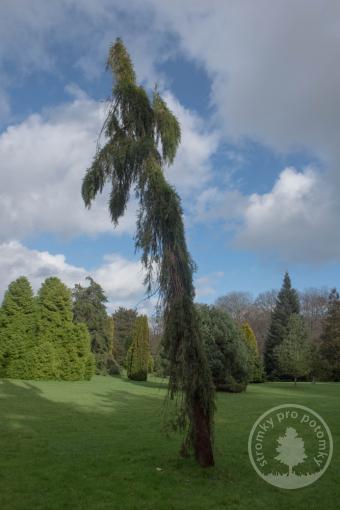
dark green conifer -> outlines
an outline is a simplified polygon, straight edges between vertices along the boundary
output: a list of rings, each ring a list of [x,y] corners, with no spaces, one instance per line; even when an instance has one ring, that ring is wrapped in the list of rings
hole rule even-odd
[[[31,286],[26,277],[20,277],[9,285],[4,297],[0,313],[0,373],[2,377],[7,377],[25,379],[30,378],[32,367],[28,355],[28,351],[34,346],[35,338],[35,320],[36,316],[35,303]]]
[[[276,357],[274,353],[275,348],[280,345],[287,333],[289,320],[292,314],[299,314],[300,310],[299,299],[296,290],[292,288],[290,278],[287,271],[284,276],[283,284],[277,298],[275,308],[272,314],[271,323],[265,347],[265,354],[264,358],[265,364],[265,368],[268,378],[275,378],[279,376],[279,371]]]
[[[200,320],[201,331],[208,360],[216,390],[231,392],[238,392],[245,391],[251,375],[251,371],[252,367],[251,363],[250,352],[246,345],[241,329],[236,325],[228,314],[224,311],[214,306],[202,305],[197,305],[197,308]]]
[[[339,295],[336,289],[332,289],[329,297],[327,314],[325,319],[323,331],[321,338],[321,343],[319,353],[323,362],[324,372],[324,378],[335,381],[340,381],[340,302]]]
[[[179,397],[177,426],[188,431],[183,446],[183,453],[192,445],[197,459],[203,467],[214,463],[211,443],[214,408],[214,390],[210,371],[203,345],[194,302],[193,272],[195,267],[187,248],[185,237],[180,199],[174,189],[165,179],[164,168],[173,162],[180,140],[180,125],[156,89],[151,101],[144,88],[138,85],[131,60],[121,40],[117,39],[110,49],[107,64],[113,75],[114,83],[107,117],[103,127],[106,143],[99,147],[83,181],[82,196],[88,208],[107,182],[111,185],[109,208],[112,221],[116,225],[126,209],[131,188],[135,190],[139,206],[136,237],[136,248],[142,250],[142,261],[146,269],[146,282],[149,293],[152,287],[158,291],[164,310],[164,345],[169,361],[169,398]]]
[[[144,314],[136,319],[134,326],[132,338],[132,342],[128,350],[126,363],[128,379],[143,381],[147,380],[147,376],[150,366],[150,359],[151,355],[150,351],[149,330],[147,317]]]
[[[138,315],[136,310],[124,307],[120,307],[113,313],[112,317],[114,322],[115,331],[116,351],[117,362],[122,366],[125,365],[127,352],[131,344],[132,340],[132,336],[134,325]]]
[[[55,376],[60,379],[69,380],[79,380],[90,377],[91,367],[94,368],[93,356],[90,350],[90,339],[88,331],[85,324],[74,324],[73,320],[71,292],[57,277],[50,277],[45,280],[38,293],[38,308],[37,337],[38,343],[47,343],[52,345],[54,349],[57,368]]]
[[[274,353],[277,360],[280,375],[287,376],[294,379],[295,386],[299,377],[305,377],[309,375],[312,369],[312,351],[310,343],[308,342],[305,324],[303,318],[297,314],[292,314],[289,319],[287,332],[281,344],[275,348]]]
[[[106,309],[107,298],[101,286],[90,277],[86,277],[90,285],[84,287],[79,284],[75,286],[72,293],[73,297],[73,305],[74,323],[86,323],[91,339],[91,349],[94,354],[96,363],[96,373],[104,375],[108,374],[113,375],[119,373],[119,367],[115,359],[115,351],[114,324],[112,318],[108,316]]]

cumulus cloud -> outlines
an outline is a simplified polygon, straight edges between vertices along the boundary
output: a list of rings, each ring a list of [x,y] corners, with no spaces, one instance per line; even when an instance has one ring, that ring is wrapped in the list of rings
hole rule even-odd
[[[86,169],[90,164],[95,151],[97,137],[104,119],[104,105],[88,98],[80,88],[73,84],[68,87],[68,92],[74,96],[73,101],[31,116],[19,124],[8,127],[0,136],[0,238],[23,238],[31,233],[50,232],[68,236],[72,236],[83,233],[93,235],[115,231],[109,220],[107,208],[107,191],[102,197],[98,197],[89,211],[85,209],[80,193],[81,182]],[[186,109],[169,93],[166,96],[182,125],[183,140],[175,165],[167,170],[169,178],[173,184],[178,185],[181,192],[188,193],[193,189],[201,187],[211,176],[210,158],[216,148],[217,136],[204,130],[201,119],[195,114]],[[127,212],[121,220],[115,233],[133,233],[135,226],[136,203],[132,200]]]
[[[99,0],[95,2],[84,0],[49,2],[42,0],[5,0],[1,6],[0,29],[0,62],[4,70],[8,61],[12,63],[11,68],[26,74],[39,70],[54,71],[61,65],[59,49],[71,48],[77,65],[85,72],[98,77],[105,61],[108,45],[118,35],[123,37],[131,52],[139,75],[151,85],[160,77],[156,65],[180,52],[204,67],[212,82],[211,102],[215,105],[224,132],[233,138],[248,137],[284,151],[303,146],[326,156],[331,148],[337,147],[337,129],[340,110],[338,95],[340,84],[340,69],[338,65],[340,54],[340,3],[332,0],[280,0],[236,1],[174,0],[170,3],[156,0]]]
[[[340,72],[338,64],[340,54],[339,36],[340,20],[340,5],[337,1],[305,0],[297,2],[293,0],[267,0],[235,2],[231,0],[223,2],[213,0],[209,3],[203,0],[175,0],[171,2],[161,2],[149,0],[163,26],[178,34],[180,47],[184,54],[202,64],[212,80],[212,101],[216,106],[224,130],[228,136],[253,138],[280,150],[289,150],[298,146],[307,146],[313,150],[325,150],[336,141],[336,128],[340,113],[340,106],[337,100],[340,83]]]
[[[163,95],[170,108],[179,120],[181,127],[181,143],[173,166],[167,169],[167,177],[178,189],[182,193],[187,194],[200,189],[210,181],[213,176],[213,169],[211,161],[211,156],[217,151],[219,140],[219,136],[217,131],[213,131],[206,128],[202,119],[198,114],[185,108],[170,92],[166,91]]]
[[[87,98],[78,98],[72,102],[39,114],[32,115],[20,124],[8,127],[0,136],[0,238],[5,239],[12,237],[21,238],[32,233],[51,232],[64,235],[89,234],[97,234],[114,230],[108,218],[105,196],[95,202],[90,212],[85,209],[80,192],[82,178],[93,157],[97,138],[103,118],[103,106]],[[132,210],[121,222],[117,232],[131,232],[134,221],[134,215]]]
[[[264,196],[253,195],[245,209],[245,228],[237,237],[237,245],[265,252],[280,252],[285,259],[307,261],[340,259],[339,245],[334,237],[334,228],[340,217],[338,198],[340,191],[340,155],[338,139],[338,127],[340,119],[340,103],[337,96],[340,86],[340,69],[338,65],[340,57],[340,4],[335,1],[323,1],[265,0],[236,2],[232,1],[176,0],[172,2],[149,1],[154,7],[160,24],[178,35],[179,46],[184,55],[202,65],[211,79],[211,102],[215,107],[217,122],[228,140],[237,143],[250,139],[277,151],[286,153],[302,149],[310,154],[310,161],[317,157],[327,170],[322,173],[306,171],[290,173],[283,171],[272,191]],[[207,206],[212,203],[208,216],[221,215],[222,190],[209,189],[200,197],[201,214],[207,215]],[[226,211],[224,217],[229,218],[228,204],[234,200],[227,189],[225,196]],[[233,214],[238,217],[241,209],[237,204]]]
[[[29,249],[17,241],[9,241],[0,244],[0,275],[1,287],[0,292],[1,298],[9,283],[20,276],[24,275],[28,277],[35,291],[39,288],[44,279],[51,276],[58,276],[68,287],[73,287],[75,283],[85,284],[85,276],[91,276],[104,288],[109,300],[108,308],[112,310],[119,306],[135,307],[144,298],[143,273],[140,262],[128,260],[116,254],[111,254],[104,257],[103,262],[100,266],[89,271],[82,267],[72,265],[67,262],[64,255],[60,254],[55,255],[48,252]],[[146,301],[139,306],[139,310],[144,310],[150,308],[150,303]]]
[[[324,182],[323,175],[313,168],[307,168],[300,173],[294,168],[286,168],[281,173],[277,181],[270,192],[262,195],[255,193],[250,196],[242,212],[243,226],[235,237],[235,245],[242,248],[253,249],[260,253],[270,255],[275,254],[280,260],[300,262],[321,262],[340,259],[340,241],[336,235],[338,219],[340,215],[340,208],[338,203],[333,201],[333,190]]]
[[[173,110],[182,115],[183,124],[194,125],[192,138],[183,135],[186,144],[180,151],[176,167],[168,172],[169,178],[184,186],[180,191],[189,195],[191,190],[204,186],[209,188],[201,194],[197,208],[200,216],[208,220],[217,216],[244,218],[244,228],[237,236],[238,246],[276,251],[281,250],[280,237],[292,242],[291,250],[282,248],[285,257],[294,259],[317,260],[339,259],[339,250],[334,235],[334,225],[340,218],[340,212],[337,204],[340,191],[340,154],[338,141],[340,72],[339,62],[340,52],[340,3],[332,0],[280,0],[236,1],[175,0],[166,3],[153,0],[99,0],[95,2],[80,0],[54,2],[10,0],[2,3],[0,21],[0,62],[3,77],[8,59],[15,63],[12,67],[22,73],[40,70],[53,73],[58,67],[61,53],[53,50],[68,46],[74,53],[77,68],[90,78],[99,76],[98,70],[102,68],[108,45],[117,35],[121,35],[128,45],[140,76],[150,85],[157,79],[165,87],[156,65],[172,56],[181,54],[197,63],[205,70],[211,81],[211,104],[215,106],[215,122],[227,140],[236,143],[251,139],[277,151],[288,153],[293,150],[304,148],[314,160],[316,156],[328,170],[323,172],[297,171],[290,180],[307,187],[304,192],[282,190],[289,180],[284,170],[272,191],[262,196],[243,197],[234,190],[216,189],[209,181],[212,171],[209,156],[216,146],[216,135],[204,129],[195,115],[176,104],[176,100],[169,96]],[[20,205],[29,202],[31,208],[36,196],[28,185],[28,193],[15,200],[5,198],[2,206],[15,233],[25,229],[44,228],[43,218],[28,214],[21,230],[17,215],[28,209]],[[87,216],[86,232],[107,230],[109,226],[97,203],[98,210]],[[276,203],[290,204],[290,215],[277,213]],[[78,220],[70,219],[70,230],[83,223],[83,213],[74,213]],[[321,245],[311,250],[312,239],[322,239]],[[51,230],[64,232],[65,228],[55,224]],[[288,237],[283,236],[283,229],[293,227]],[[4,90],[12,82],[7,72]],[[73,146],[63,145],[65,153],[73,150]],[[319,210],[317,218],[313,210],[317,204]],[[23,176],[14,172],[19,183]],[[19,209],[17,214],[13,208],[14,201]],[[5,99],[3,110],[9,110]],[[47,214],[46,223],[53,223]],[[46,125],[44,116],[39,122]],[[125,231],[132,227],[126,224]],[[259,218],[264,222],[262,229]]]

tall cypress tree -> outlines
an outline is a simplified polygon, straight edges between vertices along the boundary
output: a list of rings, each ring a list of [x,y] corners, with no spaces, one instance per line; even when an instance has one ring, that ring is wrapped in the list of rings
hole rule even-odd
[[[74,380],[89,379],[94,371],[94,361],[93,356],[90,351],[90,339],[88,331],[85,324],[73,324],[73,318],[71,292],[57,277],[50,277],[45,280],[38,293],[38,312],[37,333],[38,341],[47,343],[53,346],[57,362],[56,375],[57,378],[67,380]]]
[[[136,239],[136,248],[142,250],[142,261],[146,269],[146,283],[149,293],[154,284],[164,308],[164,345],[170,363],[169,392],[170,399],[178,397],[178,427],[187,430],[182,452],[193,446],[197,460],[203,467],[214,464],[211,438],[214,409],[214,390],[210,371],[203,345],[194,303],[193,273],[195,266],[188,251],[185,237],[180,198],[164,177],[164,167],[173,163],[180,140],[180,125],[156,89],[151,100],[142,86],[138,85],[131,60],[121,40],[117,39],[110,49],[107,64],[113,75],[114,83],[107,117],[104,123],[105,144],[98,147],[92,165],[88,170],[83,181],[82,194],[85,204],[89,207],[106,182],[111,184],[109,209],[112,221],[116,225],[126,209],[131,187],[135,190],[139,206]]]
[[[336,289],[334,288],[329,295],[328,308],[324,324],[323,332],[321,338],[320,353],[327,377],[332,380],[336,381],[340,381],[340,302],[339,295]]]
[[[251,362],[251,371],[250,382],[257,382],[255,383],[263,382],[263,364],[260,356],[257,342],[256,337],[251,327],[248,322],[244,322],[241,327],[244,337],[246,343],[248,348]]]
[[[132,342],[128,350],[126,366],[127,366],[127,374],[130,379],[143,381],[147,380],[147,376],[150,357],[150,346],[148,322],[146,316],[142,315],[136,319],[134,326],[132,338]]]
[[[111,375],[119,373],[119,367],[115,360],[114,352],[115,348],[114,335],[114,324],[112,318],[108,316],[106,309],[107,298],[101,286],[90,277],[86,277],[90,284],[86,287],[76,284],[72,292],[73,300],[73,308],[74,322],[79,323],[85,323],[89,331],[91,339],[91,349],[95,356],[97,373],[104,375],[109,374]]]
[[[0,313],[0,373],[2,377],[22,378],[24,379],[31,378],[31,364],[28,358],[28,351],[34,346],[35,338],[35,304],[31,285],[26,277],[20,277],[9,285],[4,297]]]
[[[299,314],[300,310],[299,299],[296,290],[292,288],[290,278],[288,272],[286,272],[283,280],[283,284],[276,300],[276,305],[271,318],[271,323],[265,347],[265,354],[264,358],[266,373],[269,378],[277,378],[279,371],[276,357],[274,353],[275,348],[280,345],[287,333],[289,320],[292,314]]]

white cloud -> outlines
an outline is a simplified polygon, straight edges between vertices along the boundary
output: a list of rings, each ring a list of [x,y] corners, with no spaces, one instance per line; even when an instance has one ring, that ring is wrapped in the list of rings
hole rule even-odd
[[[216,284],[224,277],[224,273],[220,271],[216,271],[207,275],[202,276],[195,279],[196,293],[196,298],[199,302],[203,297],[203,301],[208,298],[212,296],[216,295],[217,290],[216,289]]]
[[[174,0],[168,3],[155,0],[96,0],[61,0],[55,3],[42,0],[4,0],[0,8],[0,64],[4,67],[10,61],[14,70],[27,74],[38,70],[57,71],[65,48],[73,52],[76,65],[89,75],[100,78],[109,45],[118,35],[123,37],[135,62],[139,76],[151,85],[157,80],[162,78],[156,68],[157,64],[181,52],[204,67],[212,81],[212,101],[215,105],[225,133],[234,138],[250,137],[283,151],[302,145],[324,156],[337,147],[337,129],[340,112],[338,93],[340,86],[340,69],[338,65],[340,54],[340,4],[335,0],[300,0],[265,0],[236,2],[232,0]]]
[[[333,203],[333,190],[326,185],[321,174],[314,169],[308,168],[300,172],[293,168],[284,169],[270,192],[260,195],[255,193],[250,196],[242,214],[244,223],[237,235],[235,241],[235,246],[251,249],[269,256],[275,254],[279,259],[287,261],[310,262],[323,262],[329,260],[340,260],[340,242],[336,234],[340,208],[338,203]]]
[[[63,0],[56,2],[11,0],[2,2],[0,20],[0,55],[2,76],[6,62],[11,59],[15,69],[24,75],[37,70],[56,72],[65,45],[74,52],[76,65],[86,76],[94,78],[100,76],[109,43],[119,34],[123,37],[134,59],[139,76],[150,85],[163,78],[157,70],[157,64],[180,52],[204,68],[211,80],[211,101],[216,109],[216,121],[228,141],[255,140],[275,150],[286,152],[300,148],[319,158],[328,168],[327,172],[296,172],[290,179],[290,185],[307,187],[304,191],[284,188],[288,183],[287,171],[282,173],[272,191],[262,196],[254,195],[249,202],[234,190],[222,191],[209,182],[212,170],[209,158],[216,147],[216,136],[195,115],[181,107],[169,96],[173,109],[182,116],[183,125],[188,125],[190,136],[183,134],[184,144],[180,150],[176,166],[167,173],[187,196],[205,186],[209,188],[200,195],[196,210],[203,221],[220,217],[244,217],[246,227],[238,234],[237,243],[250,249],[280,252],[285,258],[311,260],[339,259],[339,248],[333,230],[340,217],[338,198],[340,191],[340,154],[338,141],[340,73],[340,3],[334,0],[281,0],[235,1],[175,0],[164,2],[153,0],[96,0]],[[68,233],[79,229],[88,233],[110,229],[103,202],[99,202],[89,214],[75,207],[74,218],[69,205],[65,207],[69,220],[69,230],[63,219],[66,215],[54,205],[53,193],[46,189],[46,195],[51,197],[46,214],[34,202],[36,196],[28,181],[11,166],[17,187],[27,183],[27,193],[12,194],[1,184],[6,196],[0,210],[2,214],[2,236],[19,235],[36,228]],[[97,131],[89,128],[82,140],[90,150],[81,149],[82,170],[88,163]],[[75,186],[80,176],[72,165],[72,197],[78,196]],[[63,153],[75,156],[74,145],[61,143]],[[44,115],[34,119],[45,128],[51,123]],[[20,127],[31,127],[28,120],[12,129],[24,134]],[[279,212],[276,203],[283,204],[290,212]],[[10,85],[12,76],[6,75],[3,90]],[[59,203],[63,203],[58,194],[58,181],[55,177],[54,184]],[[30,119],[37,139],[41,133]],[[121,228],[126,231],[132,230],[132,221]],[[52,163],[43,158],[47,173]],[[4,112],[8,115],[8,102],[4,99]],[[27,152],[21,152],[21,161],[26,161]],[[280,239],[291,242],[289,250]],[[52,149],[53,158],[58,160],[58,152]],[[40,194],[36,200],[46,204]],[[317,238],[321,242],[310,249]],[[75,102],[87,100],[78,97]],[[39,169],[38,157],[34,161]]]
[[[248,199],[240,193],[237,189],[220,189],[216,187],[209,187],[202,191],[192,208],[192,217],[194,222],[212,223],[222,219],[226,222],[233,223],[242,215]]]
[[[103,121],[104,109],[103,105],[89,99],[80,88],[73,84],[68,87],[68,92],[74,96],[74,101],[48,110],[40,114],[32,115],[18,125],[11,126],[0,135],[0,238],[22,238],[34,232],[50,232],[68,236],[72,236],[83,233],[91,235],[115,231],[109,220],[107,205],[107,193],[96,199],[90,211],[85,209],[80,193],[81,183],[86,169],[90,164],[95,151],[97,137]],[[211,176],[210,158],[217,146],[217,136],[204,130],[201,119],[197,115],[182,107],[171,95],[167,94],[170,105],[178,116],[182,126],[183,139],[175,165],[167,170],[169,178],[184,194],[201,187]],[[116,233],[134,233],[135,223],[136,203],[132,200],[127,212],[120,221]]]
[[[339,91],[340,87],[340,5],[338,1],[308,0],[257,0],[233,1],[175,0],[168,2],[149,1],[157,13],[159,24],[178,35],[179,45],[184,55],[202,65],[212,81],[211,100],[216,110],[216,119],[227,140],[237,143],[251,139],[283,153],[301,149],[311,154],[311,159],[319,158],[328,171],[312,173],[308,171],[291,175],[284,170],[271,193],[262,196],[254,195],[245,210],[245,230],[241,231],[237,239],[237,244],[263,253],[274,252],[289,260],[314,261],[340,260],[339,244],[334,233],[340,218],[338,199],[340,192],[340,155],[338,137],[340,118]],[[209,216],[221,216],[223,212],[223,190],[208,189],[200,198],[201,214],[207,215],[207,205],[211,204]],[[225,203],[228,209],[230,192],[226,191]],[[236,217],[241,213],[237,204],[233,213]],[[213,197],[218,210],[214,212]],[[225,217],[230,217],[229,210],[225,212]]]
[[[235,1],[175,0],[169,3],[149,0],[148,4],[153,5],[160,24],[178,35],[181,50],[189,57],[203,65],[212,80],[212,98],[226,134],[233,137],[251,137],[280,150],[289,150],[299,145],[322,152],[335,143],[340,110],[338,95],[340,84],[340,70],[337,64],[340,57],[340,5],[337,1],[309,0],[281,0]]]
[[[0,244],[0,275],[1,287],[0,291],[1,297],[10,282],[23,275],[29,278],[35,291],[39,288],[44,279],[51,276],[58,276],[68,287],[73,287],[75,283],[85,284],[85,279],[89,274],[104,288],[109,300],[109,309],[112,310],[119,306],[135,307],[144,297],[143,274],[140,262],[130,261],[116,254],[106,255],[101,266],[89,271],[82,267],[72,265],[67,262],[64,255],[59,254],[55,255],[48,252],[29,249],[17,241],[10,241]],[[148,310],[153,302],[144,301],[139,307],[139,311]]]
[[[85,209],[81,196],[81,181],[94,155],[97,137],[103,120],[103,106],[84,97],[40,114],[32,115],[20,124],[11,126],[0,135],[0,238],[21,238],[32,233],[50,232],[65,235],[112,233],[113,228],[109,221],[105,196],[95,202],[90,212]],[[122,220],[117,230],[119,232],[133,232],[135,211],[131,210]]]
[[[217,133],[206,128],[201,117],[194,112],[184,108],[174,96],[170,92],[165,92],[163,96],[170,108],[179,120],[181,127],[181,143],[174,164],[166,172],[169,181],[174,184],[179,191],[186,194],[199,190],[212,178],[213,172],[211,157],[216,151],[219,143],[219,137]]]

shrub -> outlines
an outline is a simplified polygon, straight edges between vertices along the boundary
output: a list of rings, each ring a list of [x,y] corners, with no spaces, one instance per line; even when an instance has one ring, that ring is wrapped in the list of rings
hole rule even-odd
[[[212,373],[215,389],[223,391],[245,391],[250,376],[251,366],[249,354],[240,329],[232,320],[226,312],[215,307],[206,305],[198,305],[197,309],[199,314],[202,334],[210,368]]]

